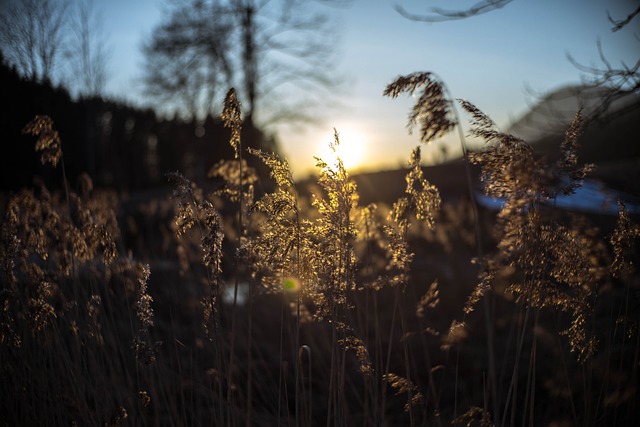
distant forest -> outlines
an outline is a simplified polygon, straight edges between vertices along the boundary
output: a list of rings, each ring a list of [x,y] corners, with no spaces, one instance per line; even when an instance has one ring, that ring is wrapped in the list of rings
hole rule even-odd
[[[176,118],[166,119],[160,117],[151,109],[143,109],[100,97],[90,97],[74,100],[66,89],[46,82],[42,83],[30,81],[20,76],[17,70],[7,65],[0,53],[0,81],[1,103],[0,126],[2,133],[3,154],[0,158],[0,189],[14,191],[22,187],[32,185],[34,176],[45,178],[50,174],[60,172],[40,164],[33,148],[33,138],[22,134],[22,129],[37,115],[49,115],[61,137],[66,171],[72,185],[80,173],[87,172],[97,186],[108,187],[121,191],[138,190],[167,184],[165,174],[169,171],[179,170],[192,180],[201,181],[206,177],[208,169],[220,160],[233,158],[233,151],[229,144],[229,130],[224,128],[219,117],[208,116],[203,123]],[[277,151],[276,141],[250,123],[244,123],[242,139],[245,145],[270,151]],[[252,166],[262,169],[255,159],[247,159]]]

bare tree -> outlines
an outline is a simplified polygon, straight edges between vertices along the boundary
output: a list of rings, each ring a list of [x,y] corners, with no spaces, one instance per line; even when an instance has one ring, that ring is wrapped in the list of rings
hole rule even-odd
[[[69,61],[70,69],[74,77],[72,85],[79,94],[86,96],[97,96],[103,93],[108,79],[107,66],[109,55],[103,30],[101,17],[95,8],[94,0],[77,0],[71,19],[71,35],[66,55]]]
[[[309,100],[332,84],[331,74],[334,63],[335,33],[327,16],[310,7],[311,2],[300,0],[174,0],[165,20],[156,28],[143,50],[146,61],[144,73],[145,90],[147,94],[190,117],[201,117],[216,112],[222,96],[231,84],[237,88],[244,105],[245,119],[250,121],[257,116],[262,124],[283,120],[298,120],[308,118],[308,102],[296,103]],[[301,95],[291,103],[285,103],[283,93],[294,90]],[[276,99],[279,105],[268,104],[269,99]]]
[[[68,0],[1,0],[0,15],[0,49],[10,65],[15,66],[18,72],[30,80],[40,82],[56,80],[65,84],[67,88],[89,96],[97,95],[103,91],[107,80],[107,63],[108,57],[105,40],[102,30],[100,16],[95,11],[93,0],[78,0],[72,3]]]
[[[17,68],[21,74],[34,81],[51,81],[60,57],[66,36],[65,27],[69,3],[65,0],[5,0],[0,11],[0,46],[9,63]]]
[[[151,38],[143,47],[143,52],[146,62],[144,72],[145,93],[165,105],[185,112],[187,116],[196,117],[210,112],[214,104],[214,99],[221,84],[231,85],[232,66],[231,59],[231,43],[232,23],[228,13],[216,2],[207,3],[199,0],[174,1],[173,9],[167,12],[168,16],[154,31]]]

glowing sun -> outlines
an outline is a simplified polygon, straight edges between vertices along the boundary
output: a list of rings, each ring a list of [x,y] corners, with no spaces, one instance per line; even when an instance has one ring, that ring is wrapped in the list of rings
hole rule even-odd
[[[323,145],[319,157],[328,163],[333,163],[337,157],[341,159],[346,169],[351,170],[356,169],[362,166],[364,162],[365,148],[364,140],[361,134],[352,130],[346,130],[342,131],[338,128],[339,145],[335,147],[335,154],[326,142]]]

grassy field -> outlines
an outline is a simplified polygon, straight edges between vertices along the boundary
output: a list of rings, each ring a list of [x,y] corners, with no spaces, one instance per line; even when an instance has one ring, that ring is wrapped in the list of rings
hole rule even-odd
[[[638,396],[640,352],[640,276],[637,271],[639,227],[621,203],[618,217],[585,215],[553,208],[554,197],[572,193],[591,169],[576,159],[582,120],[579,113],[567,131],[557,159],[547,164],[526,142],[496,130],[489,118],[468,102],[459,106],[471,116],[472,134],[487,141],[486,149],[446,166],[422,168],[419,147],[409,154],[408,169],[350,177],[341,163],[318,160],[318,177],[314,182],[294,183],[285,160],[270,153],[243,149],[241,109],[233,91],[228,92],[223,115],[236,157],[211,167],[218,184],[206,191],[177,172],[169,175],[173,191],[120,195],[106,189],[95,189],[87,175],[68,186],[60,142],[55,126],[48,117],[37,117],[24,130],[33,135],[38,156],[58,171],[64,191],[48,191],[59,183],[42,182],[2,199],[0,298],[0,425],[246,425],[250,426],[375,425],[634,425],[640,413]],[[416,73],[389,84],[386,94],[416,93],[418,101],[409,116],[419,125],[423,143],[458,127],[454,104],[445,99],[443,85],[428,73]],[[487,194],[504,200],[497,212],[475,206],[473,194],[477,175],[481,177]],[[257,175],[245,160],[256,155],[271,170],[270,185],[260,186]],[[273,189],[257,196],[256,188]]]

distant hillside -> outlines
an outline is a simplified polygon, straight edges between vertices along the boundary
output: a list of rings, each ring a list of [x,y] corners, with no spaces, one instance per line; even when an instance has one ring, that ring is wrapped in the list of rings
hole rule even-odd
[[[548,94],[537,103],[527,112],[508,127],[507,132],[531,142],[536,141],[544,137],[555,134],[563,134],[567,126],[573,119],[578,109],[582,108],[583,116],[589,116],[603,108],[603,100],[612,93],[610,89],[601,87],[588,87],[580,85],[573,85],[560,88]],[[602,116],[618,116],[617,111],[632,105],[640,104],[640,96],[629,94],[611,103],[605,113],[598,114]]]
[[[409,171],[405,169],[360,174],[353,176],[359,191],[361,204],[383,201],[389,203],[395,202],[404,192],[406,188],[406,175]],[[425,179],[437,187],[444,201],[453,201],[469,197],[465,166],[463,160],[457,160],[443,164],[423,167]],[[475,167],[473,167],[474,185],[479,188],[478,174]]]
[[[580,141],[582,148],[579,154],[580,162],[596,164],[597,168],[592,177],[602,181],[612,188],[640,197],[640,143],[637,136],[640,125],[640,97],[631,94],[611,105],[605,117],[593,120],[586,127]],[[564,137],[564,133],[579,107],[583,106],[586,115],[600,106],[601,98],[609,92],[603,88],[587,88],[577,86],[563,88],[550,94],[543,99],[526,114],[511,125],[507,131],[526,140],[541,154],[553,160],[560,154],[560,145]],[[630,111],[629,106],[639,105]]]
[[[351,177],[356,183],[360,197],[359,204],[364,205],[383,202],[391,204],[404,194],[406,187],[406,181],[407,169],[391,170],[356,174]],[[469,199],[465,166],[462,160],[458,159],[447,163],[423,167],[424,175],[429,182],[437,187],[444,201],[454,201],[462,199]],[[303,192],[312,184],[317,181],[313,178],[309,178],[298,183],[298,188]],[[472,172],[475,188],[479,190],[480,186],[478,168],[472,165]]]

